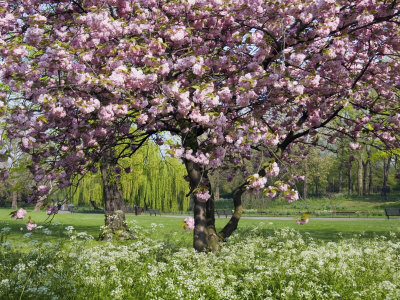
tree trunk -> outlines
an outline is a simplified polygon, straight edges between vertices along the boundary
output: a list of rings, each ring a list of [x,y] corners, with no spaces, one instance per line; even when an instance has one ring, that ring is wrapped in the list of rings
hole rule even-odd
[[[33,211],[35,212],[39,212],[42,207],[44,204],[47,197],[47,196],[48,195],[44,196],[39,197],[39,198],[36,203]]]
[[[338,192],[341,193],[342,193],[343,183],[343,163],[344,151],[344,147],[343,147],[341,152],[341,156],[339,168],[339,173]]]
[[[362,183],[363,195],[366,195],[367,193],[367,186],[368,170],[368,159],[367,161],[363,162],[365,161],[362,162],[363,170],[363,179]]]
[[[359,151],[358,164],[358,174],[357,178],[358,184],[358,196],[362,196],[363,194],[363,166],[362,155],[362,151]]]
[[[304,168],[305,174],[304,174],[303,191],[303,198],[306,199],[308,198],[308,165],[307,160],[305,160],[305,164]]]
[[[112,148],[100,162],[100,167],[103,184],[103,197],[105,208],[105,227],[100,234],[100,239],[104,240],[121,239],[136,239],[130,231],[125,221],[125,214],[120,179],[120,175],[115,172],[116,165],[114,155],[114,151]]]
[[[216,175],[215,184],[215,196],[214,194],[215,201],[219,201],[220,199],[220,191],[219,178],[219,174]]]
[[[17,209],[17,201],[18,195],[17,191],[12,191],[12,203],[11,208],[13,209]]]
[[[368,194],[371,194],[373,191],[373,174],[372,170],[373,172],[372,164],[371,160],[368,161],[369,169],[369,175],[368,173],[369,179],[368,190]]]
[[[388,179],[390,167],[390,165],[392,157],[393,156],[389,155],[388,160],[384,159],[384,169],[383,184],[382,191],[385,198],[385,200],[387,195],[388,189]]]
[[[387,162],[385,158],[384,163],[384,170],[383,183],[383,187],[386,187],[388,183],[388,179],[390,166],[391,159],[391,155],[390,155],[387,160]]]
[[[348,194],[352,194],[352,184],[351,169],[352,165],[351,167],[351,161],[349,161],[348,172]]]

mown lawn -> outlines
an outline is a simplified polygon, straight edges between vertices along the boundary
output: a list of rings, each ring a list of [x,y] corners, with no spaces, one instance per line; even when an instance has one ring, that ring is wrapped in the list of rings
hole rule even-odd
[[[396,219],[386,220],[322,220],[311,217],[309,224],[300,226],[296,224],[294,220],[278,220],[242,219],[239,224],[238,232],[245,233],[258,226],[267,236],[272,234],[274,230],[285,228],[292,228],[297,230],[302,234],[310,234],[312,238],[328,241],[336,241],[341,238],[349,238],[360,235],[364,238],[369,238],[378,235],[384,235],[390,232],[400,232],[400,220]],[[85,232],[97,238],[105,217],[101,214],[72,214],[68,213],[58,214],[50,221],[44,212],[34,212],[28,211],[27,216],[31,216],[34,221],[40,226],[48,227],[53,233],[49,235],[43,234],[41,230],[34,231],[31,236],[42,241],[49,241],[60,238],[63,239],[69,239],[65,232],[65,227],[69,226],[73,226],[77,232]],[[152,232],[151,238],[155,239],[166,240],[170,239],[174,233],[182,231],[181,222],[184,218],[183,216],[178,218],[163,216],[141,216],[127,215],[127,223],[133,222],[148,230],[157,225],[157,229]],[[12,220],[8,214],[12,211],[8,209],[0,209],[0,227],[11,227],[8,237],[9,240],[20,240],[27,231],[25,227],[25,220]],[[184,247],[191,247],[191,237],[186,234],[184,239],[179,241]],[[217,229],[221,229],[226,223],[228,219],[222,218],[216,218]]]

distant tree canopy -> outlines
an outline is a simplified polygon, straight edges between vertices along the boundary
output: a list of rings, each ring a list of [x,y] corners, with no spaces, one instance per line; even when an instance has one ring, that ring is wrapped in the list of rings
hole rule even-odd
[[[184,178],[186,171],[184,165],[177,159],[166,155],[162,155],[162,150],[152,142],[148,142],[145,146],[140,149],[133,157],[121,159],[120,166],[122,170],[121,182],[124,200],[126,205],[133,206],[135,205],[143,207],[156,208],[166,212],[175,211],[186,211],[189,207],[189,197],[185,197],[189,191],[188,184]],[[71,204],[77,205],[88,204],[93,201],[101,208],[103,196],[101,176],[99,172],[94,174],[92,173],[87,174],[79,183],[77,187],[72,187],[66,190],[61,190],[55,193],[51,196],[51,200],[61,200],[65,197],[71,197]],[[130,167],[132,172],[126,174],[123,170]]]

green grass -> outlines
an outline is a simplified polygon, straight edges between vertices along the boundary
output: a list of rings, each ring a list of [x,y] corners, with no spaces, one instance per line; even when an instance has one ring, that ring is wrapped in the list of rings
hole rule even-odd
[[[393,207],[400,207],[400,193],[392,193],[388,195],[386,200],[385,198],[379,194],[368,195],[364,196],[350,195],[342,193],[344,194],[335,194],[318,197],[310,197],[306,199],[300,199],[293,203],[289,203],[283,199],[267,200],[269,199],[264,200],[264,205],[260,208],[250,209],[246,212],[250,214],[259,211],[265,211],[273,215],[294,215],[299,212],[310,211],[317,215],[326,216],[331,215],[331,211],[353,211],[358,212],[357,216],[384,216],[384,208]],[[228,200],[226,200],[226,205],[228,204]]]
[[[335,241],[341,238],[350,238],[356,235],[360,235],[364,238],[369,238],[378,235],[384,235],[390,232],[400,232],[400,220],[396,219],[386,220],[353,220],[349,221],[345,220],[320,220],[311,216],[310,223],[300,226],[296,224],[294,220],[277,220],[241,219],[239,225],[238,232],[245,233],[250,231],[261,224],[262,230],[266,236],[273,234],[274,230],[285,228],[292,228],[297,230],[302,234],[309,234],[314,238],[327,241]],[[37,230],[33,232],[31,237],[44,242],[59,239],[69,239],[64,227],[73,226],[77,232],[86,232],[96,238],[104,221],[104,216],[100,214],[57,214],[51,223],[46,223],[47,215],[43,212],[34,212],[28,211],[27,216],[31,216],[36,223],[50,229],[52,233],[51,235],[43,234],[41,230]],[[173,238],[174,233],[183,231],[180,224],[183,218],[166,217],[142,216],[127,215],[127,223],[134,221],[139,225],[146,229],[151,229],[156,225],[162,224],[155,230],[153,230],[151,238],[161,240],[168,240]],[[8,214],[12,211],[8,209],[0,209],[0,228],[6,226],[11,228],[8,238],[10,240],[20,240],[27,231],[25,227],[25,220],[12,220]],[[187,234],[180,237],[179,243],[186,247],[190,247],[192,242],[190,235]],[[221,218],[216,218],[216,228],[221,230],[229,219]],[[23,229],[22,233],[19,228]]]

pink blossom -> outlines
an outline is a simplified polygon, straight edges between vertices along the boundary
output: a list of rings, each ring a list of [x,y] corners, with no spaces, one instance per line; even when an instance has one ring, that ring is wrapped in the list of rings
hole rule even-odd
[[[263,188],[267,182],[267,178],[263,177],[260,177],[259,174],[254,174],[248,178],[248,182],[249,182],[246,188],[249,190],[252,190],[253,192],[257,192]]]
[[[291,64],[298,66],[302,64],[302,63],[306,57],[306,55],[302,53],[292,53],[289,60]]]
[[[205,72],[205,70],[202,64],[201,63],[197,63],[193,65],[192,70],[194,74],[198,76],[202,76]]]
[[[352,150],[357,150],[361,149],[361,145],[357,143],[353,142],[350,142],[349,144],[349,148]]]
[[[211,196],[208,190],[201,190],[203,191],[199,191],[195,194],[198,201],[199,200],[201,202],[207,202]]]
[[[11,213],[12,215],[12,219],[16,220],[17,219],[24,219],[25,216],[27,212],[25,209],[21,208],[20,209],[16,211]]]
[[[189,217],[184,219],[184,223],[183,228],[186,230],[194,230],[195,225],[195,221],[193,217]]]
[[[185,150],[184,148],[176,148],[178,149],[174,149],[172,155],[173,157],[178,158],[182,157],[183,154]]]
[[[261,43],[263,42],[264,34],[262,31],[258,30],[257,30],[253,32],[250,38],[250,41],[251,43],[256,45]]]
[[[28,44],[35,45],[39,44],[41,40],[44,33],[44,30],[38,27],[38,25],[34,25],[33,27],[30,27],[26,30],[24,38],[24,42],[25,42]]]
[[[39,193],[40,196],[41,194],[41,196],[46,194],[50,189],[48,186],[44,185],[39,185],[37,189]]]
[[[281,182],[277,182],[276,185],[278,189],[280,192],[284,192],[288,191],[289,187],[286,183]]]
[[[270,198],[274,198],[277,194],[276,188],[271,186],[268,186],[268,188],[266,188],[263,192],[266,197]]]
[[[309,222],[309,218],[298,218],[297,217],[296,222],[298,225],[303,225],[308,223]]]
[[[291,190],[287,192],[285,192],[284,196],[287,201],[289,202],[293,202],[299,199],[299,197],[298,192],[292,189],[293,190]]]
[[[185,31],[184,27],[178,26],[176,26],[174,30],[173,30],[171,35],[170,36],[171,41],[178,43],[182,43],[184,40],[186,36],[186,29]]]
[[[36,229],[37,225],[34,221],[30,220],[26,223],[26,226],[27,230],[31,231],[35,229]]]
[[[265,169],[266,175],[271,177],[275,177],[279,175],[280,168],[276,162],[272,162],[274,163],[268,165]]]
[[[58,207],[56,205],[48,207],[48,209],[46,211],[47,215],[56,214],[58,211]]]

